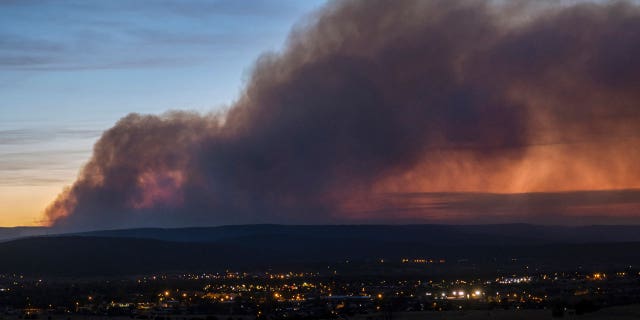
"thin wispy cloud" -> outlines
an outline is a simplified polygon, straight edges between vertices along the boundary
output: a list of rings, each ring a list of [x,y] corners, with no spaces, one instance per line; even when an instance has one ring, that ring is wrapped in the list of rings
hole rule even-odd
[[[37,186],[68,182],[88,156],[87,146],[100,136],[101,130],[94,129],[48,127],[24,127],[0,130],[0,186]]]
[[[5,145],[22,145],[27,144],[42,143],[58,139],[97,139],[103,131],[98,130],[88,129],[55,128],[42,129],[26,128],[20,129],[0,130],[0,146]]]
[[[248,5],[233,1],[178,1],[134,2],[130,1],[96,2],[65,1],[61,2],[27,2],[0,2],[3,12],[0,17],[3,33],[0,37],[0,69],[31,71],[58,71],[104,69],[176,68],[201,64],[245,49],[256,41],[266,43],[278,33],[268,28],[245,27],[239,32],[238,25],[248,25],[247,19],[251,19],[251,25],[266,20],[276,20],[292,12],[302,11],[294,1],[260,1]]]

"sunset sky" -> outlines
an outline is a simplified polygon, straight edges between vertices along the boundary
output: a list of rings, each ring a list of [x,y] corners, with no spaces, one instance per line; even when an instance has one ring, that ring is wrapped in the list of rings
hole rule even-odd
[[[92,146],[103,131],[130,112],[159,113],[172,109],[182,109],[206,112],[228,105],[236,98],[256,58],[263,52],[280,50],[292,26],[323,1],[252,1],[251,6],[232,1],[1,1],[0,6],[0,168],[0,226],[37,225],[43,218],[43,210],[65,186],[72,183],[82,165],[89,159]]]
[[[319,224],[366,223],[464,223],[623,224],[640,222],[640,5],[634,1],[519,1],[463,0],[349,1],[164,1],[0,1],[0,226],[47,225],[74,230],[147,226],[180,226],[261,223]]]

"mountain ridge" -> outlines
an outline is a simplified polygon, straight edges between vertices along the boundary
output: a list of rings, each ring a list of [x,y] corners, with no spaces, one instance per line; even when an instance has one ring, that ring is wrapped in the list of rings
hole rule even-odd
[[[586,271],[621,270],[640,264],[640,242],[540,244],[455,244],[444,246],[419,242],[391,241],[368,239],[354,239],[293,236],[263,236],[210,243],[177,242],[147,239],[83,236],[47,236],[19,239],[0,243],[0,256],[4,258],[0,268],[0,274],[21,274],[33,276],[68,276],[73,277],[134,275],[164,273],[224,272],[228,270],[258,272],[275,269],[283,271],[300,270],[318,271],[337,270],[361,274],[416,273],[420,275],[448,275],[462,273],[478,275],[500,272],[511,274],[518,272],[569,271],[578,269]],[[432,259],[433,263],[424,264],[400,263],[404,259]]]
[[[640,241],[640,225],[551,226],[519,223],[511,224],[462,225],[432,224],[394,225],[374,224],[340,225],[292,225],[270,224],[233,225],[198,227],[164,228],[138,228],[68,232],[59,229],[46,227],[26,227],[0,228],[0,241],[4,241],[36,236],[88,236],[137,238],[184,242],[213,242],[245,236],[288,234],[304,234],[315,233],[325,237],[380,237],[428,241],[441,244],[469,241],[469,237],[474,238],[478,241],[495,242],[513,241],[517,243],[578,243],[601,242],[627,242]]]

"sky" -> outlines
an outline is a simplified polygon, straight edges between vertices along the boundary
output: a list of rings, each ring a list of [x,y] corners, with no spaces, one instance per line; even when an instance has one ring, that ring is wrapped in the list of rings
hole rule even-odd
[[[321,5],[323,1],[252,1],[248,3],[229,1],[0,1],[0,124],[0,226],[41,225],[44,209],[66,185],[70,185],[91,155],[92,146],[102,133],[122,117],[132,112],[157,114],[174,109],[208,112],[229,106],[237,97],[256,59],[264,52],[281,50],[292,26]]]
[[[12,1],[0,3],[0,157],[0,225],[45,225],[65,230],[273,223],[293,224],[448,223],[459,224],[522,223],[577,225],[581,224],[640,224],[640,4],[631,1],[349,0],[325,3],[309,1],[142,1]]]

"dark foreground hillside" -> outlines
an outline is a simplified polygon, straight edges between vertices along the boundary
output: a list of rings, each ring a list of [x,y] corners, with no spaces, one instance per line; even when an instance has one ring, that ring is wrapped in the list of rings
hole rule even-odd
[[[311,235],[297,235],[256,235],[212,242],[183,242],[133,238],[78,236],[58,236],[29,238],[0,243],[0,273],[15,273],[33,275],[59,275],[78,276],[146,274],[156,272],[182,272],[238,270],[259,271],[270,269],[289,270],[296,268],[327,270],[328,265],[345,273],[368,273],[395,272],[438,275],[455,274],[479,275],[521,271],[525,268],[528,272],[585,269],[602,270],[620,268],[640,264],[640,242],[613,243],[515,244],[475,244],[471,242],[465,244],[435,245],[422,241],[397,241],[390,239],[374,239],[367,237],[335,238],[324,238]],[[427,260],[422,264],[412,262],[421,259]],[[409,263],[402,263],[402,259],[409,259]]]

